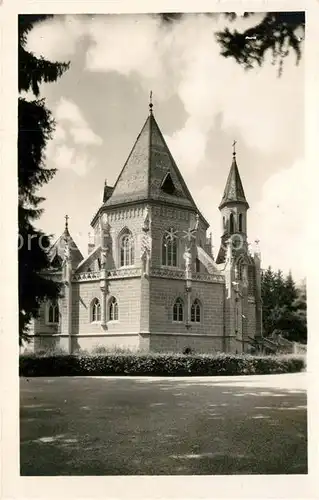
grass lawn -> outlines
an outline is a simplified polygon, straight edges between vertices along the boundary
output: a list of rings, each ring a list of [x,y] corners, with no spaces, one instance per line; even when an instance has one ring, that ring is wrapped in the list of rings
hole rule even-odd
[[[128,475],[267,474],[307,474],[307,424],[305,374],[296,374],[247,377],[165,378],[100,377],[21,378],[20,437],[20,453],[21,475],[35,476],[76,475]]]

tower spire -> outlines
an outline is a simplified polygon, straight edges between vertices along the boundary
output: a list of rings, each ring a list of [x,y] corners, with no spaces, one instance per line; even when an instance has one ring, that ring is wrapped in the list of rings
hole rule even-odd
[[[153,101],[152,103],[153,94],[152,89],[150,92],[149,105],[150,114],[154,113],[153,112]]]
[[[233,149],[232,155],[233,157],[231,166],[227,180],[223,195],[222,200],[219,206],[219,210],[229,203],[235,203],[233,202],[243,203],[248,209],[249,207],[245,195],[240,176],[237,164],[236,157],[236,151],[235,147],[238,141],[234,140],[232,145]]]
[[[234,140],[232,145],[233,149],[233,157],[236,157],[236,149],[235,149],[237,142],[238,141]]]

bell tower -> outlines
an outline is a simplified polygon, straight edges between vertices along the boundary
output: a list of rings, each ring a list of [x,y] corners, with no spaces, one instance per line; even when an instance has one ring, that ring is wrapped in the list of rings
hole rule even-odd
[[[217,264],[225,262],[227,243],[231,239],[234,253],[248,252],[247,243],[247,212],[249,205],[246,199],[239,172],[236,159],[236,140],[233,143],[233,154],[232,163],[219,209],[221,213],[222,221],[222,227],[221,246],[216,261]]]

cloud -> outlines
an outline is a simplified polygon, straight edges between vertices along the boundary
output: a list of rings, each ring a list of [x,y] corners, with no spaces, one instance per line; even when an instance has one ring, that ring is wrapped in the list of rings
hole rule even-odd
[[[301,278],[306,275],[307,265],[306,261],[307,253],[306,243],[307,239],[307,221],[308,215],[305,194],[307,188],[306,169],[305,161],[297,160],[290,168],[281,170],[269,178],[263,187],[261,201],[255,206],[253,211],[249,216],[249,232],[253,239],[260,239],[260,244],[262,251],[263,267],[267,266],[271,263],[272,267],[283,269],[286,273],[291,269],[296,278]]]
[[[91,40],[91,44],[86,57],[86,69],[93,71],[106,72],[115,71],[123,75],[127,76],[134,72],[145,77],[152,77],[157,78],[161,71],[162,61],[158,59],[157,55],[158,49],[157,45],[161,38],[160,21],[156,18],[149,16],[112,15],[108,16],[101,16],[97,18],[88,25],[88,34]]]
[[[55,116],[58,121],[63,121],[70,122],[75,125],[81,126],[84,124],[86,124],[81,112],[77,105],[73,102],[63,97],[62,97],[58,103],[55,110]]]
[[[75,53],[78,41],[85,33],[86,29],[84,19],[80,17],[70,16],[55,16],[55,17],[36,24],[28,36],[27,44],[27,48],[37,56],[42,56],[52,61],[67,62],[71,56]]]
[[[282,77],[278,78],[276,68],[267,60],[262,68],[247,72],[232,60],[221,57],[215,37],[216,31],[224,29],[227,23],[223,16],[185,15],[181,21],[165,27],[153,16],[96,16],[92,18],[65,16],[37,27],[31,32],[28,44],[49,59],[66,59],[77,50],[79,42],[85,37],[89,40],[84,70],[88,72],[108,73],[115,72],[129,79],[133,76],[147,93],[151,87],[154,93],[155,113],[157,103],[174,95],[178,96],[184,107],[186,114],[185,122],[181,128],[165,138],[187,181],[199,176],[201,167],[207,162],[207,146],[213,132],[212,128],[217,116],[221,117],[221,129],[232,137],[240,137],[250,149],[271,155],[280,162],[287,152],[287,145],[302,145],[303,95],[303,68],[295,66],[294,56],[286,59]],[[271,262],[274,267],[292,268],[296,274],[304,275],[305,265],[303,259],[304,228],[305,214],[304,210],[303,161],[299,160],[288,169],[284,169],[268,179],[263,188],[260,202],[249,211],[248,224],[250,240],[260,239],[264,266]],[[77,106],[69,100],[62,99],[57,110],[60,130],[55,135],[56,144],[71,148],[80,147],[86,148],[100,144],[101,140],[89,127]],[[209,221],[216,220],[216,208],[220,200],[221,192],[207,186],[196,189],[196,182],[192,192]],[[61,164],[71,164],[82,171],[93,166],[84,155],[77,163],[74,156],[66,148],[58,150],[58,158]],[[263,14],[259,14],[255,17],[237,20],[231,27],[240,30],[256,23]],[[217,215],[216,227],[212,227],[216,246],[220,233],[219,221]]]
[[[52,153],[52,158],[57,168],[62,169],[71,169],[75,171],[78,175],[82,176],[84,175],[95,166],[95,162],[85,153],[79,152],[75,149],[64,144],[56,146],[53,155]]]
[[[76,144],[91,145],[102,145],[102,139],[94,133],[87,123],[77,105],[73,102],[65,98],[61,98],[57,105],[55,112],[55,117],[61,129],[62,126],[69,127],[69,132]]]
[[[103,140],[93,132],[84,118],[78,106],[72,101],[62,97],[53,112],[57,124],[53,136],[52,140],[48,143],[46,151],[47,158],[52,161],[55,167],[59,169],[69,169],[73,170],[79,175],[84,175],[95,166],[94,155],[90,153],[87,148],[91,146],[100,146]]]
[[[165,100],[173,94],[178,95],[188,116],[183,127],[172,135],[171,142],[175,155],[188,165],[193,165],[194,172],[200,167],[215,117],[221,115],[223,129],[242,138],[249,147],[265,152],[271,150],[279,152],[283,150],[282,135],[283,128],[291,143],[299,140],[300,125],[296,111],[302,104],[302,72],[294,66],[293,58],[286,59],[284,75],[278,79],[276,68],[268,62],[261,69],[247,72],[232,60],[220,56],[220,49],[214,34],[229,24],[223,15],[210,16],[197,14],[184,16],[181,21],[164,26],[156,16],[146,15],[63,16],[52,21],[39,24],[31,33],[28,43],[34,49],[38,48],[46,56],[59,55],[63,58],[75,52],[78,41],[87,36],[89,43],[85,60],[85,70],[92,72],[116,72],[127,77],[137,75],[140,84],[147,92],[153,88],[155,101]],[[231,26],[239,30],[255,24],[262,17],[262,13],[251,18],[238,20]],[[93,136],[81,130],[74,133],[75,140],[87,139],[94,142]],[[65,111],[75,118],[77,111],[71,106],[66,106]],[[199,154],[188,146],[191,138],[199,148]],[[294,85],[290,85],[291,79],[295,80]]]
[[[306,245],[308,238],[307,234],[309,225],[307,221],[309,217],[308,210],[308,205],[305,199],[305,193],[307,189],[307,169],[304,161],[299,159],[289,168],[282,169],[270,177],[264,184],[260,201],[248,213],[248,241],[253,244],[256,239],[260,240],[260,245],[262,261],[262,267],[267,268],[270,264],[275,270],[280,269],[287,274],[291,269],[294,279],[301,280],[307,273],[308,249]],[[217,255],[220,243],[221,231],[221,214],[216,210],[221,200],[221,191],[210,184],[205,186],[192,189],[192,193],[197,203],[199,209],[211,225],[210,229],[213,235],[214,255]]]
[[[196,174],[195,166],[205,159],[206,145],[206,141],[197,120],[190,118],[186,122],[184,128],[176,132],[170,136],[165,136],[165,140],[177,164],[182,165],[184,174],[189,174],[193,173]]]
[[[73,139],[76,144],[97,145],[101,145],[102,143],[102,139],[98,136],[88,127],[74,127],[70,128],[70,134],[72,135]]]

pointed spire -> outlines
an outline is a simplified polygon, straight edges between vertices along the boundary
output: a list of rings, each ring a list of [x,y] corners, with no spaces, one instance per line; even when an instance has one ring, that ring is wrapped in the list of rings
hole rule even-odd
[[[233,157],[237,156],[236,155],[236,152],[235,147],[237,143],[236,139],[235,141],[234,139],[233,143],[232,147],[233,145]]]
[[[67,215],[65,215],[65,227],[64,231],[63,235],[64,233],[64,238],[68,238],[70,234],[69,232],[68,225],[69,216]]]
[[[151,89],[150,93],[150,97],[149,106],[150,115],[152,115],[153,111],[153,101],[152,103],[153,93]]]
[[[248,209],[249,206],[246,200],[245,195],[240,176],[236,160],[236,152],[235,148],[237,141],[234,140],[233,145],[233,158],[232,163],[229,174],[227,180],[222,200],[218,208],[221,209],[228,203],[233,202],[239,202],[245,204]]]
[[[153,200],[168,201],[174,202],[180,206],[189,207],[197,210],[195,203],[179,170],[172,156],[156,121],[153,113],[152,92],[150,95],[150,113],[146,120],[142,129],[138,136],[109,196],[104,196],[104,202],[106,206],[117,205],[130,202],[137,202]],[[160,162],[161,168],[157,168]]]

